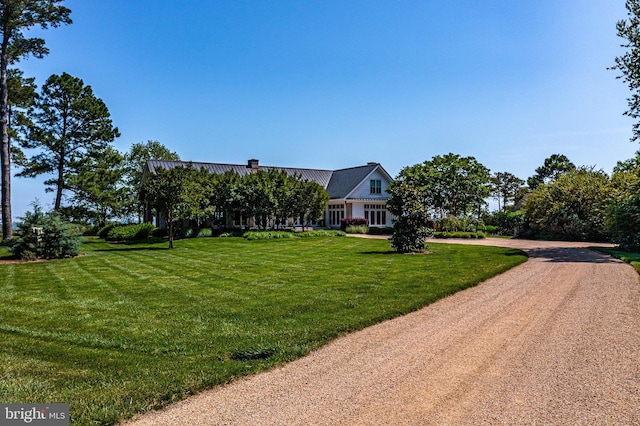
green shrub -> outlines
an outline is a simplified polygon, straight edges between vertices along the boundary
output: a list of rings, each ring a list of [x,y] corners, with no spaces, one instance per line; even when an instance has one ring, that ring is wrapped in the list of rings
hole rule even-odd
[[[109,233],[116,225],[115,223],[111,223],[106,225],[102,228],[99,230],[97,234],[99,238],[106,239]]]
[[[49,258],[54,258],[73,257],[78,255],[78,249],[81,241],[80,236],[71,223],[65,222],[56,214],[51,214],[47,216],[43,225],[42,246],[42,257]]]
[[[484,230],[486,233],[491,234],[496,234],[498,231],[498,227],[493,225],[485,225]]]
[[[111,241],[122,241],[139,240],[147,238],[152,235],[153,231],[155,230],[155,226],[150,223],[141,223],[139,224],[134,224],[118,226],[114,227],[107,235],[106,240]]]
[[[394,231],[392,227],[370,227],[368,233],[372,235],[392,235]]]
[[[352,226],[356,226],[363,225],[368,227],[369,223],[368,219],[364,218],[356,218],[351,217],[347,218],[344,218],[340,220],[340,227],[342,231],[345,231],[347,227]]]
[[[294,237],[294,233],[286,231],[248,231],[243,234],[243,238],[250,240],[258,240],[273,239],[286,238],[290,238]]]
[[[474,239],[481,239],[486,238],[486,234],[479,232],[465,232],[461,231],[453,232],[444,232],[440,231],[435,233],[433,237],[441,239],[451,238]]]
[[[297,237],[298,238],[321,237],[329,237],[346,236],[345,232],[337,230],[313,230],[311,231],[298,232],[284,231],[249,231],[242,234],[242,237],[248,240],[263,240],[268,239],[291,238]],[[225,234],[221,234],[222,237]]]
[[[17,257],[24,260],[34,260],[40,258],[50,259],[77,256],[81,237],[72,224],[65,222],[55,212],[44,213],[37,202],[32,204],[34,211],[26,213],[18,225],[17,237],[13,238],[9,243],[9,250]]]
[[[303,238],[308,237],[339,237],[346,236],[345,232],[338,230],[311,230],[313,231],[295,232],[294,236]]]
[[[366,225],[350,225],[346,227],[345,232],[351,234],[367,234],[369,231],[369,227]]]
[[[197,238],[201,238],[212,237],[213,233],[211,228],[201,228],[196,236]]]

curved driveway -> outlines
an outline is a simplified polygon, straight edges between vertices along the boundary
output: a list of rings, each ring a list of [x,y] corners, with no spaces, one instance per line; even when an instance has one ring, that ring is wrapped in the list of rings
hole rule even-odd
[[[376,325],[336,340],[306,357],[270,371],[238,380],[229,385],[212,389],[160,411],[141,416],[135,425],[231,425],[391,425],[530,424],[579,425],[640,424],[640,279],[632,267],[602,254],[585,249],[586,244],[490,239],[474,243],[522,248],[530,257],[529,261],[476,287],[458,293],[411,314]]]

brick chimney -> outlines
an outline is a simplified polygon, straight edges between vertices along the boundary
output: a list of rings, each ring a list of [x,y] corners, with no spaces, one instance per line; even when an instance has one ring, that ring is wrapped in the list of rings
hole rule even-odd
[[[259,168],[259,160],[257,159],[251,159],[249,160],[248,161],[247,168],[249,168],[253,170],[258,170]]]

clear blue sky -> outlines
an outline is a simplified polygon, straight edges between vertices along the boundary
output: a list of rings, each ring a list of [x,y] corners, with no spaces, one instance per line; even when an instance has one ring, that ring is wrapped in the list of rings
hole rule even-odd
[[[494,172],[507,171],[525,179],[553,153],[566,154],[576,165],[590,165],[610,172],[617,161],[630,158],[640,146],[630,142],[632,120],[622,116],[629,92],[613,71],[606,70],[623,51],[615,29],[615,21],[626,18],[624,0],[430,0],[416,1],[340,0],[310,1],[190,0],[67,0],[74,23],[66,27],[35,32],[44,37],[51,52],[44,60],[28,59],[18,65],[41,86],[50,74],[66,72],[83,79],[105,101],[122,135],[114,145],[123,152],[133,143],[157,139],[186,160],[237,163],[256,157],[265,165],[335,169],[379,161],[393,177],[403,168],[449,152],[474,157]],[[41,179],[13,178],[13,217],[22,216],[36,196],[48,208],[54,194],[45,194]]]

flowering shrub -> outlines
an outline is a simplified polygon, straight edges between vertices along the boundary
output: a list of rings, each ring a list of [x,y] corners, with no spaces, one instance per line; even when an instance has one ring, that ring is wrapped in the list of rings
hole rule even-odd
[[[340,227],[342,231],[345,231],[348,226],[358,226],[362,225],[366,226],[370,225],[368,219],[364,218],[355,218],[351,217],[349,218],[345,218],[340,220]]]

